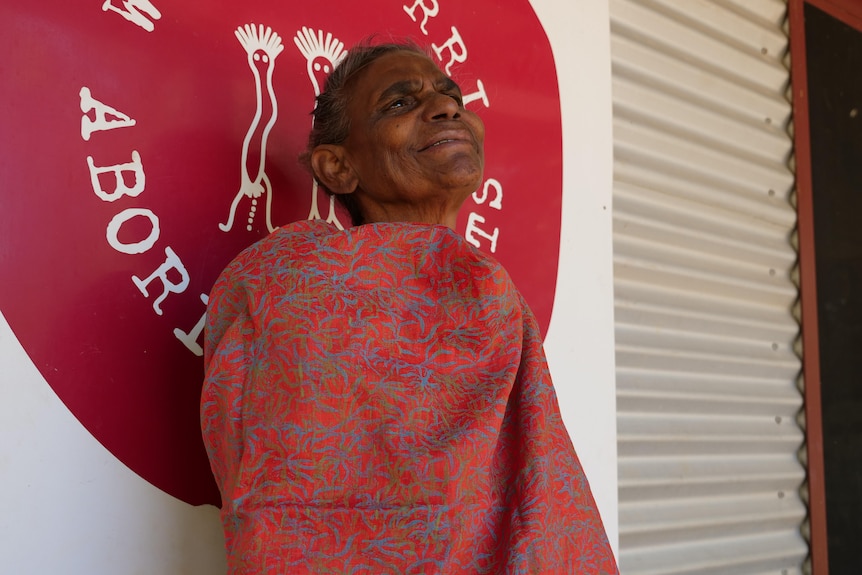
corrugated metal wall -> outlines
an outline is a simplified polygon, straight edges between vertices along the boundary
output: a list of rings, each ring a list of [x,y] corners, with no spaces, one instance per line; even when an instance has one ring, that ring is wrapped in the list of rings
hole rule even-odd
[[[804,438],[796,418],[803,402],[796,383],[801,363],[793,349],[800,329],[791,312],[799,295],[792,279],[797,254],[789,241],[797,220],[792,202],[793,174],[787,166],[793,146],[787,128],[792,109],[786,95],[789,79],[786,63],[785,2],[778,0],[611,0],[615,159],[614,238],[620,518],[620,565],[623,574],[799,574],[809,550],[799,531],[807,512],[799,494],[806,473],[796,457]]]

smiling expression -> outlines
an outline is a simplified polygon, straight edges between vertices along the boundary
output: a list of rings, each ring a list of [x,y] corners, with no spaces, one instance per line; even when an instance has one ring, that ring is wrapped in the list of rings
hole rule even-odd
[[[460,88],[425,55],[407,51],[395,51],[376,59],[355,78],[347,110],[350,123],[349,136],[342,146],[344,161],[353,175],[355,185],[342,189],[342,193],[355,193],[367,221],[418,221],[453,225],[462,202],[481,184],[484,161],[483,153],[484,125],[476,114],[464,108]]]

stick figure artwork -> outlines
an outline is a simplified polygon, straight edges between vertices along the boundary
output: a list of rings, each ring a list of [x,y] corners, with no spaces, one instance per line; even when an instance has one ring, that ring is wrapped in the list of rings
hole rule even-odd
[[[303,27],[296,35],[294,39],[295,44],[307,61],[307,70],[316,98],[320,93],[326,77],[347,54],[342,42],[332,36],[332,34]],[[308,219],[322,219],[318,205],[318,184],[313,179],[311,197],[311,207]],[[334,197],[330,195],[329,202],[329,211],[326,221],[333,224],[339,228],[344,229],[337,217],[335,210]],[[312,126],[315,121],[312,116]]]
[[[236,29],[235,35],[247,52],[248,62],[254,77],[256,93],[256,111],[243,142],[241,162],[241,181],[240,188],[232,202],[227,223],[219,224],[220,229],[226,232],[232,229],[238,205],[243,196],[251,199],[246,229],[251,231],[258,207],[258,200],[265,195],[265,224],[269,232],[275,231],[271,221],[272,188],[268,177],[265,172],[265,164],[267,140],[277,118],[277,103],[272,81],[276,57],[284,48],[280,36],[271,29],[262,25],[247,24]],[[270,104],[269,117],[261,131],[260,126],[264,114],[262,72],[266,79],[266,87]],[[249,170],[250,150],[257,153],[251,154],[251,158],[259,158],[258,165]]]

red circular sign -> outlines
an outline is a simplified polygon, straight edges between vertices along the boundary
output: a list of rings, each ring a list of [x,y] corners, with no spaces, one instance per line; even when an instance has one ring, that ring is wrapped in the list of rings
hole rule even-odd
[[[0,234],[0,308],[40,372],[76,417],[110,451],[146,480],[190,504],[217,503],[218,496],[200,438],[198,408],[202,371],[200,343],[206,295],[222,268],[242,249],[282,223],[312,217],[346,222],[296,162],[311,127],[314,98],[328,72],[351,45],[377,30],[379,40],[411,38],[427,47],[443,69],[461,84],[467,106],[480,114],[486,124],[485,181],[463,208],[458,229],[472,243],[503,262],[546,330],[553,300],[559,248],[562,164],[560,109],[555,70],[549,43],[527,0],[426,0],[288,3],[262,0],[245,2],[110,0],[101,5],[48,0],[38,3],[6,3],[0,7],[0,48],[5,55],[0,96],[3,131],[0,183],[3,187]]]

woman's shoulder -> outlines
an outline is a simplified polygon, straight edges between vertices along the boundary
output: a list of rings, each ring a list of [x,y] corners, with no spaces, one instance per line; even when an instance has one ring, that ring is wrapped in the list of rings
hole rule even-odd
[[[263,262],[285,253],[292,253],[297,246],[310,243],[318,243],[327,237],[340,231],[337,227],[322,220],[302,220],[280,226],[271,233],[242,250],[229,264],[228,269]]]
[[[235,281],[257,283],[265,278],[277,276],[298,266],[306,270],[310,267],[321,266],[335,273],[349,272],[361,275],[363,268],[378,276],[384,269],[397,274],[399,269],[412,275],[424,271],[438,275],[446,270],[460,276],[469,276],[476,280],[493,278],[497,282],[509,283],[510,279],[501,264],[492,256],[476,248],[460,234],[446,226],[408,223],[374,223],[342,229],[321,220],[305,220],[284,225],[244,250],[228,265],[223,274]]]

